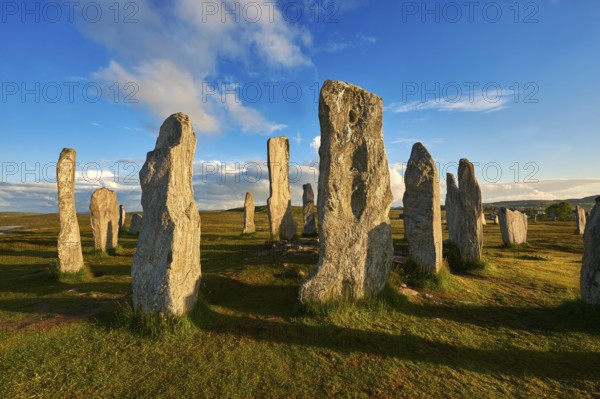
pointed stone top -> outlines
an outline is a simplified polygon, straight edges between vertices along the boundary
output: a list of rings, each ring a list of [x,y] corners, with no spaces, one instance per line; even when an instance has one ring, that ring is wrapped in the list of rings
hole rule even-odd
[[[193,130],[189,116],[183,113],[177,113],[168,117],[163,123],[160,129],[160,132],[156,144],[155,149],[173,147],[181,143],[182,141],[187,142],[187,136],[192,134],[195,143],[195,134]]]
[[[474,182],[477,182],[477,179],[475,175],[474,165],[467,159],[461,159],[459,162],[458,174],[459,186],[464,179],[468,179]]]
[[[456,187],[456,181],[455,176],[451,173],[447,173],[446,179],[447,181],[447,186],[451,185],[455,185]]]
[[[413,145],[411,153],[410,159],[428,159],[426,160],[432,159],[431,155],[423,144],[419,142],[418,142]]]

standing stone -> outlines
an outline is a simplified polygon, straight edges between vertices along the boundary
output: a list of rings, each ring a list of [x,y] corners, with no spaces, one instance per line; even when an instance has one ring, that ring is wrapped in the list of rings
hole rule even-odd
[[[125,229],[126,217],[126,213],[124,205],[120,205],[119,208],[119,231]]]
[[[583,300],[590,304],[600,305],[600,197],[597,197],[595,205],[590,214],[590,217],[586,226],[583,240],[584,242],[584,252],[580,280],[581,295]]]
[[[56,175],[57,177],[58,199],[60,226],[60,230],[58,240],[58,249],[59,273],[69,273],[78,272],[84,265],[80,237],[80,232],[77,217],[75,203],[75,185],[76,151],[73,149],[65,148],[61,152],[57,165]]]
[[[410,258],[426,271],[436,273],[441,269],[443,260],[442,255],[442,238],[441,215],[439,185],[439,177],[435,163],[428,151],[421,143],[416,143],[413,147],[407,166],[405,174],[405,191],[403,199],[404,211],[404,221],[405,235],[409,245]]]
[[[459,163],[458,176],[459,199],[458,240],[458,245],[461,256],[465,261],[478,261],[481,259],[483,247],[483,228],[480,217],[482,210],[482,200],[481,191],[475,175],[473,164],[466,159],[461,159]]]
[[[575,210],[576,226],[576,230],[577,234],[582,235],[584,234],[586,225],[586,215],[585,210],[584,208],[580,206],[576,206]]]
[[[484,226],[488,225],[487,224],[486,218],[484,213],[482,212],[480,217],[481,223]]]
[[[255,225],[254,221],[255,207],[254,201],[253,194],[247,191],[244,206],[244,225],[242,234],[249,234],[255,232]]]
[[[524,214],[518,211],[512,211],[504,207],[498,209],[498,213],[502,238],[504,245],[515,245],[522,244],[527,242],[527,234],[528,224],[527,215]]]
[[[267,201],[271,240],[290,240],[296,235],[297,229],[297,224],[293,218],[289,180],[289,144],[287,136],[268,139],[268,164],[270,183],[270,196]]]
[[[495,214],[493,214],[492,217],[492,223],[496,225],[498,224],[498,216]]]
[[[388,164],[383,140],[382,123],[382,98],[353,85],[337,81],[326,81],[321,91],[319,103],[319,115],[321,131],[321,139],[317,206],[319,217],[320,254],[318,264],[299,291],[301,302],[321,302],[339,299],[358,299],[376,294],[383,289],[392,267],[394,251],[389,213],[392,197]]]
[[[180,315],[191,310],[194,306],[197,300],[201,274],[200,257],[200,215],[195,201],[192,183],[193,163],[196,146],[196,137],[188,116],[182,113],[177,113],[166,119],[161,127],[154,151],[149,152],[145,163],[140,173],[140,180],[142,191],[143,222],[132,267],[132,275],[133,303],[135,310],[144,313],[159,313],[165,315]]]
[[[141,230],[143,219],[141,215],[137,214],[133,214],[131,219],[129,233],[132,234],[139,234]]]
[[[119,218],[120,220],[119,207],[116,192],[104,187],[94,191],[91,198],[90,205],[90,218],[94,239],[95,249],[103,251],[116,247],[118,244]]]
[[[303,218],[304,222],[303,235],[306,236],[315,236],[317,233],[315,219],[315,213],[314,194],[311,183],[303,184]]]
[[[450,241],[454,243],[458,243],[458,229],[459,211],[458,207],[459,201],[459,190],[454,175],[447,173],[447,190],[445,203],[447,226]]]

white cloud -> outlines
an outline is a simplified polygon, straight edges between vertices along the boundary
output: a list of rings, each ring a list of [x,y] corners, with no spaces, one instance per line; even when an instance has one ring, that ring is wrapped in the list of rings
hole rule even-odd
[[[224,126],[230,126],[232,121],[245,132],[271,134],[286,127],[281,123],[270,121],[258,111],[226,97],[226,101],[202,92],[209,80],[213,81],[221,77],[222,64],[229,61],[243,64],[250,73],[256,72],[288,71],[312,66],[312,62],[302,49],[311,45],[312,38],[309,32],[299,24],[292,24],[285,21],[275,3],[262,3],[249,0],[217,2],[190,0],[173,0],[165,5],[146,0],[139,0],[135,3],[139,9],[135,16],[137,23],[114,23],[111,18],[104,18],[98,23],[92,24],[81,21],[78,25],[85,34],[106,48],[112,59],[107,66],[98,70],[93,77],[110,85],[118,81],[123,91],[133,92],[122,87],[130,81],[136,84],[139,90],[133,97],[139,100],[139,105],[148,108],[159,123],[174,112],[185,112],[190,114],[196,132],[209,134],[222,131]],[[245,13],[241,11],[239,19],[225,13],[225,6],[229,9],[252,10],[259,9],[260,15],[257,21],[248,18],[250,11]],[[218,7],[217,12],[207,12],[211,7]]]
[[[320,135],[314,137],[310,144],[310,146],[315,152],[318,157],[318,155],[319,150],[321,143],[321,137]]]
[[[454,102],[448,101],[441,99],[436,99],[425,101],[416,101],[405,103],[393,103],[383,108],[387,111],[394,113],[405,113],[418,111],[435,110],[445,112],[482,112],[486,113],[495,112],[506,108],[509,101],[507,98],[500,98],[496,101],[491,101],[480,96],[479,98],[465,99]]]

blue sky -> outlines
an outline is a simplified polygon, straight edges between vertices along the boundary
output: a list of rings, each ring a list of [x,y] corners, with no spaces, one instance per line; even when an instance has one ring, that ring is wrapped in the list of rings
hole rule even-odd
[[[477,2],[393,1],[235,1],[221,2],[189,0],[116,2],[110,1],[79,2],[70,8],[64,3],[35,2],[3,2],[0,9],[1,51],[0,160],[0,210],[56,212],[53,164],[64,146],[78,150],[77,210],[86,212],[92,190],[104,185],[115,189],[128,209],[139,210],[140,191],[136,173],[154,144],[160,123],[174,111],[190,113],[198,138],[194,183],[199,206],[204,210],[241,206],[246,191],[253,191],[258,205],[267,202],[268,178],[265,166],[267,138],[282,135],[290,137],[294,203],[299,204],[302,183],[315,182],[319,130],[317,92],[325,79],[345,80],[378,94],[384,99],[384,133],[396,206],[400,205],[403,191],[402,174],[413,142],[422,141],[439,164],[440,173],[456,170],[454,165],[463,156],[476,163],[485,201],[540,198],[559,199],[600,194],[600,170],[597,165],[600,142],[599,126],[600,2],[593,0],[573,2],[558,0]],[[255,165],[262,165],[262,175],[257,180]]]

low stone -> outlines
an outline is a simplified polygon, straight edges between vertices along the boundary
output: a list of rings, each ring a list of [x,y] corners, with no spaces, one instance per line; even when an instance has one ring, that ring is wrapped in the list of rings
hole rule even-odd
[[[120,218],[119,207],[116,192],[105,187],[94,191],[91,198],[89,211],[94,241],[95,250],[105,251],[114,248],[118,245],[119,220]]]
[[[526,215],[518,211],[512,211],[504,207],[503,207],[498,210],[498,216],[502,238],[504,245],[516,245],[526,243],[527,241],[528,220]]]
[[[584,234],[586,226],[586,213],[584,208],[580,206],[576,206],[575,212],[576,222],[576,230],[577,234],[582,235]]]
[[[139,214],[133,214],[131,218],[130,226],[129,231],[130,234],[138,234],[140,233],[143,221],[143,217]]]
[[[304,219],[303,235],[308,236],[313,236],[317,234],[315,219],[315,213],[314,194],[311,183],[303,184],[303,221]]]
[[[119,230],[123,230],[125,229],[126,217],[126,213],[124,205],[120,205],[119,208]]]
[[[255,225],[254,221],[255,207],[253,193],[247,192],[245,197],[244,210],[244,225],[243,229],[242,234],[250,234],[255,232]]]
[[[587,303],[596,305],[600,305],[600,197],[597,197],[595,205],[590,214],[590,218],[587,222],[583,239],[584,245],[584,252],[580,277],[581,298]]]

